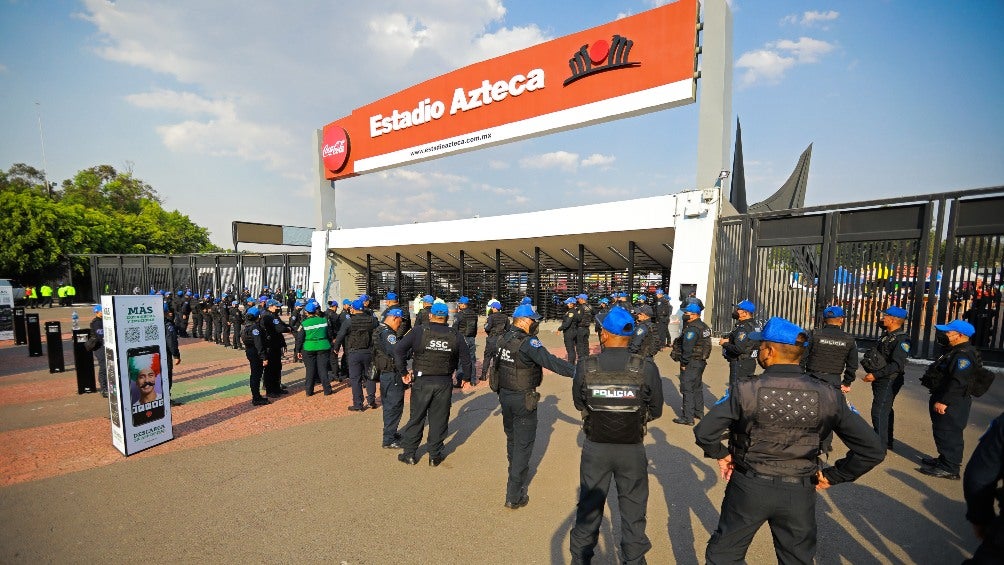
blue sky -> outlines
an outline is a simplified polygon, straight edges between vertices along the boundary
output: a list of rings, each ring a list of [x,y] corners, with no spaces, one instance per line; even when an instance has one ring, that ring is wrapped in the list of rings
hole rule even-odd
[[[20,161],[42,168],[38,116],[42,121],[48,179],[60,181],[89,166],[104,164],[131,169],[160,192],[169,208],[177,208],[210,229],[215,243],[229,248],[232,219],[309,226],[317,222],[313,196],[316,185],[312,148],[314,130],[362,105],[457,67],[652,8],[652,0],[549,2],[525,0],[409,0],[358,2],[287,2],[88,0],[0,1],[0,168]],[[990,0],[956,3],[925,1],[818,2],[733,0],[735,78],[733,110],[742,120],[749,200],[755,203],[782,185],[804,147],[815,143],[806,203],[819,204],[1004,184],[1004,63],[1004,3]],[[694,187],[697,108],[696,104],[338,182],[338,223],[346,228],[521,212],[671,193]]]

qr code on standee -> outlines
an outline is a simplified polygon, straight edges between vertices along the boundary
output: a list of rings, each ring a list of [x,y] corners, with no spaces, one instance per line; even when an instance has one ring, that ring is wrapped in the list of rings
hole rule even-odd
[[[144,337],[146,341],[155,341],[159,340],[159,333],[158,326],[151,324],[143,327],[144,333]]]
[[[125,329],[124,335],[124,339],[126,343],[135,343],[140,341],[141,333],[140,328],[136,327],[130,327]]]

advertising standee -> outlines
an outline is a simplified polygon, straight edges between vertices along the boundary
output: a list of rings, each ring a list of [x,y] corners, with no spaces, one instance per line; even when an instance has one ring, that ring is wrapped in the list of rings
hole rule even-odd
[[[102,296],[105,325],[105,341],[109,388],[109,403],[113,444],[126,456],[173,439],[169,386],[166,377],[168,359],[161,354],[166,350],[162,302],[158,296]]]

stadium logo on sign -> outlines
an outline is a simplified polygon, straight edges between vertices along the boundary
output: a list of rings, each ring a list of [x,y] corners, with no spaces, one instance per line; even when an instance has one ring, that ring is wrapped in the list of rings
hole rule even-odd
[[[569,60],[571,75],[563,82],[563,86],[567,86],[572,83],[593,74],[622,68],[639,67],[641,63],[628,61],[631,49],[634,42],[620,35],[614,35],[609,43],[602,39],[596,41],[591,45],[583,45]]]

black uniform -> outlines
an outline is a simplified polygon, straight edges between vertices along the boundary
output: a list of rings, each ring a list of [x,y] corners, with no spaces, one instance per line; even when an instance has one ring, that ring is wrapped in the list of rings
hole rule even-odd
[[[90,323],[90,328],[91,336],[94,336],[97,341],[97,346],[92,351],[98,366],[98,372],[97,376],[100,393],[104,396],[108,395],[107,371],[104,344],[104,333],[103,318],[95,316]]]
[[[223,304],[221,310],[223,327],[221,339],[221,344],[229,348],[232,345],[231,332],[233,320],[240,314],[236,306]]]
[[[531,336],[513,325],[499,340],[499,347],[494,356],[496,363],[497,388],[503,419],[503,425],[506,436],[507,457],[509,462],[506,492],[506,504],[511,507],[525,506],[530,461],[535,441],[537,425],[537,403],[541,395],[535,391],[542,381],[543,367],[568,378],[573,376],[574,368],[571,364],[556,357],[547,350],[536,336]]]
[[[637,322],[636,328],[629,344],[628,348],[630,352],[645,357],[652,358],[661,348],[658,331],[649,320]]]
[[[758,354],[759,341],[750,339],[750,334],[756,330],[753,319],[738,321],[734,328],[728,335],[728,341],[722,344],[722,354],[729,364],[729,386],[733,386],[737,380],[750,378],[754,376],[757,365],[756,358]]]
[[[178,336],[178,331],[173,319],[165,317],[165,336],[167,371],[169,390],[171,390],[173,383],[173,372],[174,360],[180,361],[181,357]]]
[[[567,361],[571,364],[575,364],[577,359],[577,348],[579,312],[577,308],[572,307],[568,309],[563,318],[558,330],[562,332],[566,354]]]
[[[833,430],[850,450],[847,456],[821,472],[831,485],[854,480],[884,460],[884,450],[878,438],[856,411],[847,404],[837,388],[804,373],[797,364],[774,364],[756,379],[741,380],[713,406],[694,430],[695,438],[707,457],[720,460],[731,454],[734,467],[723,499],[719,523],[708,544],[705,558],[708,564],[743,562],[750,542],[765,521],[769,523],[778,560],[782,563],[812,563],[816,549],[815,488],[821,440]],[[728,430],[730,435],[729,447],[722,445],[722,435]]]
[[[975,372],[983,365],[978,351],[968,340],[953,347],[932,364],[925,376],[931,375],[933,370],[938,375],[931,381],[923,381],[932,385],[929,406],[934,441],[939,455],[933,465],[956,475],[960,472],[964,448],[963,433],[967,424],[972,404],[972,398],[969,388]],[[943,415],[936,412],[934,408],[935,402],[949,406]]]
[[[578,330],[576,338],[576,352],[579,358],[584,358],[590,354],[589,340],[591,327],[594,321],[593,310],[591,306],[587,303],[578,304],[578,318],[577,322]]]
[[[686,422],[690,422],[703,416],[705,405],[703,393],[703,375],[711,349],[711,329],[698,318],[686,324],[680,337],[679,360],[682,366],[680,387],[682,399],[682,403],[680,419]]]
[[[220,301],[215,301],[212,308],[213,328],[213,342],[217,344],[222,344],[223,331],[224,325],[226,322],[226,306]]]
[[[598,308],[594,317],[594,329],[598,339],[602,331],[602,323],[604,319],[609,312],[609,309],[605,307],[602,303]]]
[[[290,330],[294,337],[294,361],[302,359],[303,355],[303,350],[304,336],[300,331],[305,313],[302,308],[295,307],[295,303],[290,309],[290,313],[288,319],[288,323]],[[329,382],[326,366],[324,374],[318,375],[322,381]],[[329,341],[332,336],[338,335],[335,333],[327,333]],[[325,365],[329,364],[326,360]],[[330,326],[327,331],[330,332]]]
[[[466,343],[455,331],[444,323],[430,322],[416,327],[399,341],[395,349],[395,364],[399,373],[404,376],[408,355],[413,353],[412,371],[413,375],[409,420],[402,430],[401,446],[405,450],[398,459],[413,464],[418,462],[415,453],[422,438],[426,418],[429,426],[428,446],[431,465],[438,465],[442,460],[443,443],[447,434],[452,397],[453,374],[459,365],[467,375],[472,369]]]
[[[999,507],[1004,507],[1004,489],[1000,486],[1004,478],[1004,412],[990,424],[980,439],[965,469],[963,487],[967,507],[966,518],[975,526],[982,529],[983,538],[972,559],[964,563],[975,565],[987,565],[1004,563],[1004,517],[996,512],[994,506],[995,498]]]
[[[473,385],[477,385],[479,380],[477,376],[476,367],[476,337],[478,330],[478,315],[476,309],[469,307],[459,309],[455,318],[453,328],[457,330],[467,343],[467,347],[469,352],[472,371],[471,375],[467,375],[458,370],[457,377],[459,381],[468,381]]]
[[[263,362],[267,360],[267,350],[263,333],[259,323],[255,318],[248,316],[242,329],[241,340],[244,346],[246,357],[249,361],[250,373],[249,383],[253,401],[261,403],[266,403],[260,392],[264,369]]]
[[[201,299],[193,296],[190,301],[192,325],[192,338],[199,338],[203,336],[203,308]]]
[[[429,312],[431,307],[430,305],[426,305],[416,314],[415,327],[427,324],[429,323]]]
[[[662,345],[669,345],[668,338],[669,334],[668,327],[672,313],[672,308],[668,299],[664,296],[656,299],[654,311],[656,320],[655,324],[659,332],[660,337],[662,341]]]
[[[630,354],[626,348],[607,348],[598,354],[584,358],[577,365],[572,388],[575,408],[582,410],[584,438],[580,463],[580,487],[575,522],[570,535],[570,549],[574,563],[588,563],[593,556],[611,480],[616,483],[621,520],[621,563],[644,563],[644,555],[652,546],[645,532],[648,492],[648,461],[643,442],[647,422],[661,416],[663,405],[662,385],[658,369],[652,360]]]
[[[348,361],[348,369],[353,399],[352,410],[363,410],[365,400],[370,408],[376,408],[376,382],[369,378],[372,364],[372,340],[373,330],[378,326],[378,322],[374,316],[363,313],[357,313],[348,318],[347,323],[343,323],[333,345],[333,349],[337,350],[340,346],[344,346],[345,356]],[[366,389],[366,395],[364,400],[363,390],[364,384]]]
[[[894,436],[894,421],[895,415],[893,405],[896,397],[904,382],[904,374],[911,345],[910,338],[903,327],[895,331],[886,333],[872,349],[867,353],[860,365],[876,378],[872,383],[873,399],[871,410],[872,425],[878,435],[886,444],[888,448],[892,449]]]
[[[508,317],[500,311],[494,312],[488,315],[484,328],[487,334],[485,348],[483,358],[488,359],[491,354],[497,349],[497,341],[508,326]],[[487,378],[486,372],[489,364],[486,362],[482,364],[482,381]]]
[[[410,314],[406,303],[397,302],[396,304],[388,305],[380,315],[381,320],[385,319],[387,312],[392,309],[400,309],[402,313],[401,319],[401,323],[395,333],[398,338],[403,337],[412,327]]]
[[[809,350],[805,358],[805,366],[808,372],[838,388],[842,385],[851,386],[855,379],[855,372],[859,363],[857,347],[854,337],[836,325],[830,324],[825,324],[809,334]]]
[[[266,310],[262,315],[259,324],[261,332],[264,336],[267,362],[264,371],[264,383],[267,395],[276,396],[285,393],[281,383],[282,359],[283,350],[287,347],[284,334],[289,332],[289,328],[277,315]]]
[[[231,319],[233,339],[232,345],[234,349],[243,349],[243,345],[241,339],[242,330],[245,316],[239,305],[231,309],[232,315]]]
[[[380,393],[383,412],[383,423],[382,446],[388,448],[399,447],[400,435],[397,430],[403,413],[404,397],[404,385],[395,364],[394,355],[396,345],[398,338],[395,331],[382,322],[374,331],[373,342],[373,364],[379,375],[380,383]]]

